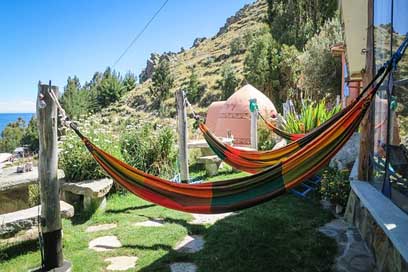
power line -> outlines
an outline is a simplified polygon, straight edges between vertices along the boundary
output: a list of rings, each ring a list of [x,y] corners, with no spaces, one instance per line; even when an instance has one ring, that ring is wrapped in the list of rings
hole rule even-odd
[[[131,42],[129,45],[114,63],[112,67],[112,68],[115,67],[128,51],[141,36],[149,26],[152,22],[157,16],[164,7],[165,7],[169,0],[165,0],[161,6],[150,19],[143,28]]]

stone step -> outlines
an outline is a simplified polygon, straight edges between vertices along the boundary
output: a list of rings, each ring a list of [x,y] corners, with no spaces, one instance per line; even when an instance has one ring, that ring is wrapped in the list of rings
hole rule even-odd
[[[9,237],[21,230],[29,229],[38,223],[39,205],[31,208],[9,213],[0,215],[0,237]],[[68,218],[73,217],[74,213],[74,207],[64,201],[60,201],[60,209],[62,218]]]

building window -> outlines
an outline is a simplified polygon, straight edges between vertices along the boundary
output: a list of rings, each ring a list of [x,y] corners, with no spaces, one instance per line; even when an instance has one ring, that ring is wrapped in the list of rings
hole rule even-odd
[[[391,191],[391,200],[404,211],[408,212],[408,153],[407,149],[408,145],[408,56],[405,55],[399,64],[398,69],[393,75],[393,80],[388,79],[383,83],[378,92],[375,101],[374,128],[373,185],[380,190],[387,191],[384,182],[386,180],[386,169],[388,169]],[[374,53],[376,69],[389,59],[391,55],[401,43],[408,31],[408,1],[404,0],[374,0]],[[388,118],[388,104],[390,104],[391,110],[390,118]],[[392,96],[388,97],[388,89],[393,89]],[[388,167],[386,167],[387,150],[388,150]],[[389,144],[387,149],[387,133],[389,138]]]

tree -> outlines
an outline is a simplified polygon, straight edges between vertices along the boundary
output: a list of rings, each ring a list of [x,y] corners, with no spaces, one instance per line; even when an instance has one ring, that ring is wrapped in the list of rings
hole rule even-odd
[[[199,80],[194,68],[193,69],[192,67],[191,72],[187,86],[187,96],[189,100],[191,103],[195,103],[199,100],[200,84]]]
[[[230,44],[230,55],[233,55],[231,56],[237,55],[243,52],[244,52],[245,48],[244,47],[243,41],[241,37],[237,37],[233,39]]]
[[[39,139],[37,125],[37,119],[33,116],[30,120],[28,125],[24,132],[21,142],[22,145],[28,145],[31,151],[37,152],[39,149]]]
[[[217,80],[218,86],[218,88],[221,89],[222,93],[222,99],[225,100],[229,98],[235,91],[238,86],[238,81],[235,75],[235,72],[231,64],[228,63],[221,67],[221,80]]]
[[[327,96],[334,99],[339,92],[341,87],[341,79],[342,69],[340,59],[334,57],[331,53],[330,48],[334,45],[342,42],[341,27],[338,16],[324,24],[319,33],[310,39],[305,46],[305,50],[301,57],[301,66],[300,66],[302,78],[301,86],[305,94],[305,96],[313,100],[319,100]]]
[[[91,108],[92,103],[89,91],[85,88],[81,88],[81,86],[78,77],[74,76],[74,78],[68,77],[67,81],[67,85],[64,87],[64,91],[61,97],[61,103],[67,113],[69,117],[77,119],[82,115],[86,114],[92,111],[92,106]]]
[[[108,67],[103,74],[103,78],[97,86],[96,89],[96,97],[97,105],[99,110],[106,107],[115,102],[119,100],[122,95],[125,88],[122,82],[120,75],[114,71],[113,71]]]
[[[126,92],[128,92],[132,90],[136,87],[137,78],[134,74],[129,71],[130,72],[127,72],[123,80],[124,90]]]
[[[17,121],[8,124],[1,133],[0,144],[0,152],[13,152],[15,148],[20,146],[22,137],[23,137],[24,132],[25,128],[25,121],[21,118],[19,117]]]
[[[298,49],[302,49],[308,39],[318,32],[324,22],[335,15],[337,8],[337,0],[329,0],[325,1],[317,0],[293,0],[289,1],[285,0],[268,0],[268,15],[271,28],[271,32],[275,39],[281,44],[295,45]]]
[[[170,70],[170,64],[168,60],[161,58],[156,66],[152,76],[152,85],[148,88],[153,98],[153,100],[159,107],[164,100],[168,98],[171,89],[174,85],[174,78]]]
[[[245,79],[251,84],[258,88],[274,102],[275,106],[279,108],[284,101],[286,100],[288,95],[296,89],[298,76],[297,66],[299,65],[298,59],[299,53],[294,46],[282,45],[275,41],[269,33],[267,33],[260,36],[254,40],[246,55],[244,63],[244,71]]]

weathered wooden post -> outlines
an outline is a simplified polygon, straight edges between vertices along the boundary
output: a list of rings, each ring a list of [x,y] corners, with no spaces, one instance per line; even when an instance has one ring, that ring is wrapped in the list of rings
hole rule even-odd
[[[251,149],[252,148],[258,151],[258,142],[257,127],[258,111],[257,104],[257,100],[254,98],[249,100],[249,104],[251,115],[250,134]]]
[[[39,161],[38,170],[40,185],[41,207],[41,226],[43,237],[44,260],[43,267],[46,271],[64,266],[62,247],[62,229],[60,213],[59,184],[57,174],[58,155],[57,154],[57,108],[49,93],[50,90],[57,94],[59,89],[55,86],[47,85],[40,82],[38,88],[37,106],[36,111],[38,123],[39,141]]]
[[[179,155],[180,175],[180,179],[182,183],[188,183],[189,178],[188,159],[188,150],[187,143],[188,139],[187,120],[186,103],[185,98],[185,94],[183,90],[178,90],[176,93],[177,112],[178,116],[178,135]]]

